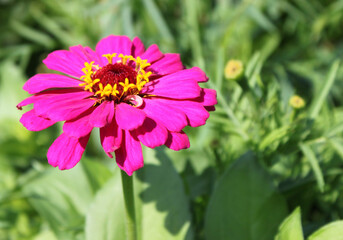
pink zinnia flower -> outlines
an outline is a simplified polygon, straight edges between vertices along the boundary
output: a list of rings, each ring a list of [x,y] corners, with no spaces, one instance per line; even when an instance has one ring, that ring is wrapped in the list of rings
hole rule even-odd
[[[64,121],[63,132],[54,142],[49,149],[47,154],[48,162],[53,166],[62,170],[74,167],[80,160],[88,141],[93,128],[100,128],[100,136],[102,147],[111,159],[114,151],[118,166],[129,175],[143,166],[141,143],[151,148],[164,145],[176,151],[190,147],[189,139],[182,129],[188,125],[194,127],[204,125],[209,115],[208,111],[213,110],[216,103],[216,91],[199,87],[198,82],[206,82],[208,79],[203,71],[197,67],[185,70],[178,54],[169,53],[163,54],[156,45],[152,45],[146,50],[140,39],[136,37],[131,41],[127,36],[115,36],[111,35],[101,40],[97,45],[94,52],[91,48],[79,45],[70,47],[69,51],[65,50],[53,51],[43,62],[50,69],[58,71],[64,74],[36,74],[25,83],[23,89],[32,95],[17,105],[19,109],[29,104],[33,104],[34,108],[23,115],[20,121],[28,130],[39,131],[49,127],[59,121]]]

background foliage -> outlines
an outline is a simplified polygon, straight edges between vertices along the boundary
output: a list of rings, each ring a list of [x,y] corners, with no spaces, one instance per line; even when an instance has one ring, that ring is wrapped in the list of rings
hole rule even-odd
[[[94,131],[92,139],[80,164],[72,170],[62,172],[47,165],[46,150],[61,131],[61,126],[55,126],[38,133],[26,131],[18,121],[21,113],[14,106],[27,95],[21,88],[25,81],[35,73],[48,71],[41,62],[49,52],[79,44],[93,47],[100,38],[114,33],[140,37],[146,45],[157,43],[163,52],[179,52],[187,67],[196,65],[204,69],[210,78],[210,82],[203,86],[217,89],[219,103],[205,126],[195,129],[185,129],[191,140],[191,149],[175,153],[164,147],[154,150],[144,149],[145,166],[135,174],[137,212],[139,225],[139,239],[208,239],[242,240],[257,239],[298,240],[342,239],[343,219],[343,94],[343,68],[338,64],[343,54],[343,0],[337,0],[209,0],[205,1],[187,0],[156,1],[152,0],[30,0],[0,0],[0,229],[0,239],[68,240],[125,239],[123,203],[118,169],[113,161],[106,158],[99,145],[98,133]],[[244,62],[244,77],[238,81],[224,80],[224,66],[229,59],[238,59]],[[289,100],[296,93],[306,100],[305,108],[297,110],[290,107]]]

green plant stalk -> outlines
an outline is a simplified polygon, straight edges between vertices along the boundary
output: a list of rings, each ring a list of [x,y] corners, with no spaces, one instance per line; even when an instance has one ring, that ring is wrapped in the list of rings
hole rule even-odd
[[[126,226],[127,240],[135,240],[137,239],[136,226],[135,207],[134,200],[133,181],[133,177],[132,176],[128,176],[124,171],[121,171],[122,185],[123,192],[125,205],[126,219]]]

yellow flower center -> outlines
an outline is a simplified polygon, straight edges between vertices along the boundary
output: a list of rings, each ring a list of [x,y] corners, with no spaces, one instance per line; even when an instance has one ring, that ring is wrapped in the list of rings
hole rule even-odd
[[[111,100],[119,102],[130,95],[135,95],[139,94],[144,85],[149,82],[149,78],[152,72],[147,72],[143,69],[151,65],[147,60],[143,60],[139,57],[135,58],[130,55],[119,54],[120,60],[113,63],[113,58],[118,55],[114,53],[112,54],[104,54],[103,57],[107,58],[108,64],[102,67],[100,67],[92,62],[85,62],[85,66],[82,70],[85,74],[80,78],[85,82],[78,85],[85,87],[84,90],[93,92],[99,103],[105,100]]]

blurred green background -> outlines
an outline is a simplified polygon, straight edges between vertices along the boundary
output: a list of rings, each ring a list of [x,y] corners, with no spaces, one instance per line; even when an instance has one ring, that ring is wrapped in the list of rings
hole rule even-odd
[[[37,72],[48,72],[41,61],[52,51],[79,44],[92,47],[102,38],[110,34],[139,36],[147,46],[156,42],[162,51],[180,53],[185,67],[200,66],[211,80],[201,87],[217,89],[219,103],[205,126],[185,130],[191,141],[191,149],[175,152],[163,147],[154,150],[144,149],[145,165],[135,176],[135,184],[139,239],[262,240],[343,239],[343,162],[343,69],[339,63],[343,55],[343,0],[201,0],[101,0],[0,0],[0,239],[69,240],[98,240],[125,239],[124,214],[119,171],[114,161],[107,158],[100,148],[98,132],[93,130],[92,138],[80,163],[72,170],[62,172],[47,165],[46,151],[61,131],[61,124],[40,132],[29,132],[18,122],[22,113],[14,106],[29,95],[22,90],[23,83]],[[242,78],[234,81],[225,79],[224,68],[230,58],[243,61],[244,73]],[[303,109],[294,109],[289,104],[290,98],[297,93],[307,102]]]

